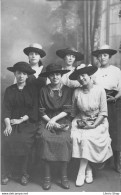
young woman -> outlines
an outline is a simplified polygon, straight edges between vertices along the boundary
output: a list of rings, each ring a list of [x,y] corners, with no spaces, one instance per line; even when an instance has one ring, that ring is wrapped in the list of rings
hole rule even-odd
[[[62,80],[63,84],[68,86],[69,87],[74,88],[80,86],[79,82],[77,81],[72,81],[69,79],[69,75],[75,70],[74,63],[80,61],[84,59],[84,56],[74,48],[70,47],[71,48],[61,49],[56,51],[56,55],[63,59],[64,61],[64,65],[63,69],[65,70],[69,70],[70,71],[62,76]]]
[[[32,75],[28,77],[27,82],[32,83],[30,82],[34,82],[37,85],[39,89],[44,85],[46,84],[46,80],[44,78],[40,78],[39,75],[43,70],[43,65],[41,59],[46,56],[46,54],[41,45],[37,43],[33,43],[31,44],[30,45],[30,46],[25,48],[23,51],[28,57],[30,65],[33,70],[35,70],[35,74]]]
[[[36,131],[37,127],[38,115],[37,92],[35,87],[32,85],[27,85],[26,82],[28,75],[32,75],[36,72],[31,68],[29,64],[25,62],[18,62],[12,67],[8,67],[7,69],[12,72],[14,73],[17,83],[7,87],[5,92],[3,106],[3,113],[4,127],[1,140],[2,142],[2,165],[4,165],[3,173],[2,178],[2,184],[5,185],[7,184],[10,178],[9,177],[13,170],[17,163],[18,164],[22,166],[20,168],[19,166],[20,172],[20,183],[23,185],[27,185],[29,181],[28,168],[29,156],[34,142],[34,138]]]
[[[54,64],[52,63],[46,67],[46,72],[40,74],[41,77],[48,77],[50,80],[50,84],[47,85],[40,90],[40,95],[39,99],[40,105],[40,123],[39,130],[37,138],[38,150],[38,154],[39,152],[40,156],[44,162],[44,172],[43,189],[46,190],[50,189],[51,185],[50,163],[54,162],[60,162],[61,168],[61,184],[63,188],[68,189],[69,189],[69,184],[67,176],[67,165],[71,157],[71,146],[70,129],[71,119],[70,121],[71,103],[71,89],[66,86],[62,84],[61,79],[62,75],[68,72],[68,70],[62,70],[62,69],[61,65]]]
[[[77,70],[71,74],[69,78],[72,80],[77,80],[80,82],[81,86],[74,91],[72,107],[73,115],[75,117],[72,122],[71,137],[73,142],[72,157],[75,158],[79,158],[80,160],[80,164],[78,173],[76,181],[76,186],[81,186],[85,183],[83,182],[89,183],[93,182],[93,175],[92,170],[89,164],[89,162],[99,163],[103,162],[112,156],[111,141],[108,130],[107,109],[106,94],[103,88],[99,87],[98,85],[94,85],[93,80],[92,82],[91,75],[93,75],[97,70],[97,68],[92,66],[88,66]]]
[[[109,129],[110,135],[112,139],[112,145],[114,158],[114,162],[115,170],[119,172],[121,172],[120,158],[121,148],[121,70],[117,67],[110,64],[110,60],[111,56],[117,53],[117,51],[113,49],[110,49],[109,45],[104,45],[99,49],[97,50],[92,52],[92,55],[96,57],[99,61],[101,66],[100,67],[96,73],[94,75],[95,82],[100,85],[106,90],[107,96],[108,109]]]

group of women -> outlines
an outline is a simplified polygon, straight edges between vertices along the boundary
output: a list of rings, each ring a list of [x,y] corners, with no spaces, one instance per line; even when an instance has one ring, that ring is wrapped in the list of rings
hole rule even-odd
[[[8,67],[7,69],[15,74],[15,83],[6,89],[4,97],[3,108],[3,121],[4,121],[2,137],[2,157],[3,171],[2,184],[6,185],[10,179],[11,175],[16,163],[19,161],[21,165],[20,170],[21,170],[20,181],[21,185],[27,185],[29,181],[28,167],[30,155],[36,140],[37,149],[36,149],[41,158],[44,162],[44,176],[42,186],[44,190],[49,190],[51,187],[51,162],[60,162],[61,182],[61,186],[65,189],[70,189],[67,171],[67,166],[72,157],[80,159],[79,169],[76,181],[76,186],[82,186],[85,182],[89,183],[93,182],[93,173],[89,162],[97,163],[101,163],[110,158],[113,154],[112,148],[114,151],[114,157],[115,167],[117,171],[120,171],[120,163],[118,159],[121,149],[120,141],[121,127],[121,73],[120,69],[109,64],[109,58],[116,53],[116,50],[111,49],[106,45],[92,53],[100,62],[101,65],[99,69],[95,66],[87,66],[80,68],[74,68],[73,64],[75,62],[83,60],[84,56],[73,48],[60,49],[56,51],[57,56],[58,56],[64,60],[65,65],[63,68],[61,64],[52,63],[47,66],[44,72],[41,60],[46,54],[41,45],[35,43],[24,49],[24,53],[29,57],[29,64],[25,62],[18,62],[12,67]],[[112,141],[112,147],[111,146],[111,139]]]

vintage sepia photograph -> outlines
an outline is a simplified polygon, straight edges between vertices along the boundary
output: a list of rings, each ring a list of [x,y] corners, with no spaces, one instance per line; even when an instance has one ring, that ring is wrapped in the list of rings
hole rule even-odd
[[[120,194],[121,190],[121,0],[1,0],[1,169],[1,195],[26,195],[47,192],[61,192],[100,193],[105,194],[108,192]]]

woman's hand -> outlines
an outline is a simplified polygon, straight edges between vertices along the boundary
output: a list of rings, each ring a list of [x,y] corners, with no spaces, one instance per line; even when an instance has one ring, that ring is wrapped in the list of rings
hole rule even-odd
[[[11,134],[12,130],[12,129],[11,125],[10,125],[6,126],[6,127],[3,133],[4,133],[5,136],[7,136]]]
[[[107,102],[115,102],[116,101],[115,97],[111,96],[108,95]]]
[[[11,119],[10,121],[12,126],[13,125],[19,124],[23,122],[23,121],[22,117],[21,119]]]
[[[90,125],[91,124],[87,124],[82,128],[85,129],[92,129],[96,128],[94,124]]]
[[[55,126],[56,121],[54,119],[50,119],[46,126],[47,129],[50,130]]]

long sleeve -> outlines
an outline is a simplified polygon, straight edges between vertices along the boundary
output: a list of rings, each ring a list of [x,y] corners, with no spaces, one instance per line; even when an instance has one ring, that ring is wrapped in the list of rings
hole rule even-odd
[[[108,115],[107,112],[107,106],[106,93],[104,89],[102,89],[100,99],[100,104],[99,115],[102,116],[100,115],[104,116],[107,116]]]
[[[72,117],[75,117],[76,116],[78,112],[77,101],[76,97],[77,91],[75,89],[72,99],[72,114],[71,112]]]
[[[6,88],[4,96],[3,104],[2,109],[3,115],[3,119],[6,118],[11,118],[12,106],[10,101],[10,97],[9,88]]]

